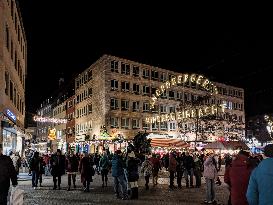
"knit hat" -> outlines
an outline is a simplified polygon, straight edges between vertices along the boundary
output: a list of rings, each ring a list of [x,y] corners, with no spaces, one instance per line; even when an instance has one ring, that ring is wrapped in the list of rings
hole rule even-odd
[[[135,155],[133,151],[132,150],[129,154],[128,152],[128,157],[131,158],[135,158]]]
[[[264,150],[264,154],[266,157],[273,158],[273,144],[269,144],[265,146]]]

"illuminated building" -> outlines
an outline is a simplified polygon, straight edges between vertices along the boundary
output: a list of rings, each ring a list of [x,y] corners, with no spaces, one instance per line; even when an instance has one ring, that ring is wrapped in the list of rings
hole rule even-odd
[[[11,150],[22,152],[22,139],[24,136],[25,104],[25,79],[27,72],[26,62],[27,60],[27,43],[23,23],[21,17],[18,1],[12,0],[0,1],[0,69],[0,119],[1,123],[0,130],[0,146],[3,146],[4,150],[4,154],[6,154]]]
[[[163,115],[177,112],[180,107],[181,102],[189,102],[198,98],[198,96],[206,96],[209,92],[210,98],[204,103],[207,105],[225,106],[225,112],[222,116],[224,120],[221,124],[223,131],[209,136],[207,141],[214,141],[221,137],[228,135],[234,134],[228,126],[227,118],[232,118],[232,120],[239,123],[241,128],[239,137],[244,136],[244,123],[245,119],[244,106],[244,89],[206,80],[205,76],[195,75],[188,75],[188,80],[184,82],[179,80],[179,76],[186,74],[181,69],[181,73],[144,64],[129,60],[108,55],[104,55],[75,78],[75,132],[76,136],[100,136],[100,127],[105,126],[111,136],[123,135],[125,139],[132,139],[139,131],[153,133],[153,136],[158,135],[167,135],[174,138],[181,137],[187,141],[195,141],[195,132],[191,130],[194,125],[191,121],[181,123],[190,131],[182,136],[176,120],[170,120],[162,122],[147,123],[145,119],[153,117],[156,115]],[[156,101],[153,106],[153,97],[157,95]],[[211,86],[210,89],[206,87],[209,82]],[[171,80],[176,76],[176,82]],[[164,89],[160,89],[165,85]],[[198,141],[203,141],[199,138]],[[205,86],[207,90],[203,89]]]

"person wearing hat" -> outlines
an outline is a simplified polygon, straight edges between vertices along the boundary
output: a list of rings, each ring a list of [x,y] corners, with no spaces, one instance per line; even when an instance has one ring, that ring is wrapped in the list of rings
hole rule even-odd
[[[265,159],[261,161],[257,168],[255,168],[251,175],[249,182],[246,196],[248,201],[249,205],[266,205],[273,204],[273,188],[272,184],[273,180],[273,144],[268,144],[270,145],[266,145],[264,149],[264,153]]]
[[[138,164],[141,163],[139,159],[136,158],[134,153],[132,150],[129,154],[128,152],[127,168],[128,174],[128,180],[131,190],[131,199],[138,199],[138,181],[139,177],[138,168]]]

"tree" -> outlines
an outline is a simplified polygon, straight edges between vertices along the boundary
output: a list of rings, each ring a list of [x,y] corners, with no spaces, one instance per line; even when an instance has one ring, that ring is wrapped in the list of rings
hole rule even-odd
[[[146,133],[140,133],[140,132],[134,137],[133,142],[134,148],[134,152],[140,154],[149,154],[151,151],[151,139],[147,139],[147,137],[149,134],[145,132]]]
[[[179,126],[180,132],[184,137],[191,133],[195,135],[195,144],[199,141],[206,141],[210,138],[214,136],[218,136],[225,140],[240,140],[244,135],[244,123],[239,121],[236,115],[232,115],[227,112],[225,113],[218,113],[212,116],[212,114],[200,117],[197,115],[193,118],[185,118],[178,123],[178,128]],[[200,96],[196,99],[186,103],[182,102],[180,105],[180,110],[185,109],[197,110],[206,105],[212,95],[206,95],[204,96]],[[188,126],[189,124],[194,126]]]

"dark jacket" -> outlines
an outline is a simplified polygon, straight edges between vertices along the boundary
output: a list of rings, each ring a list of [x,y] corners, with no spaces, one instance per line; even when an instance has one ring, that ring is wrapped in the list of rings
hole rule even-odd
[[[44,172],[44,166],[45,164],[42,158],[38,156],[35,156],[31,159],[30,164],[30,170],[33,171],[38,172],[36,173],[43,174]]]
[[[129,160],[127,162],[128,179],[129,182],[133,182],[138,180],[139,179],[138,166],[139,162],[140,164],[140,160],[135,158],[129,158]]]
[[[81,182],[84,183],[86,181],[90,181],[88,182],[92,181],[92,176],[94,175],[94,171],[93,167],[94,163],[92,159],[93,158],[87,157],[83,157],[80,162],[79,167],[79,171],[81,174]]]
[[[123,170],[126,166],[124,161],[123,161],[122,157],[116,154],[113,156],[112,163],[112,175],[113,177],[117,177],[123,175],[124,175],[124,170]]]
[[[10,157],[4,155],[0,155],[0,193],[7,192],[8,192],[10,185],[10,180],[12,181],[12,185],[17,185],[17,176],[16,171],[13,165],[13,163]]]
[[[102,170],[109,170],[110,166],[110,160],[109,162],[108,156],[104,156],[100,158],[100,160],[99,164]]]
[[[67,156],[65,165],[67,173],[68,172],[78,172],[79,161],[78,160],[76,156],[75,155],[71,156],[73,157]]]
[[[51,171],[52,176],[60,176],[64,174],[65,174],[65,157],[62,155],[58,156],[56,155],[52,155],[51,158],[50,162],[52,170]]]
[[[183,162],[185,169],[190,170],[193,168],[194,168],[194,161],[192,156],[185,156],[183,160]]]
[[[229,184],[230,185],[231,193],[231,201],[232,205],[248,205],[248,203],[246,197],[246,193],[250,176],[252,170],[248,164],[248,158],[245,156],[238,155],[236,159],[232,161],[232,164],[229,168],[228,166],[226,171],[224,179],[225,183]]]

